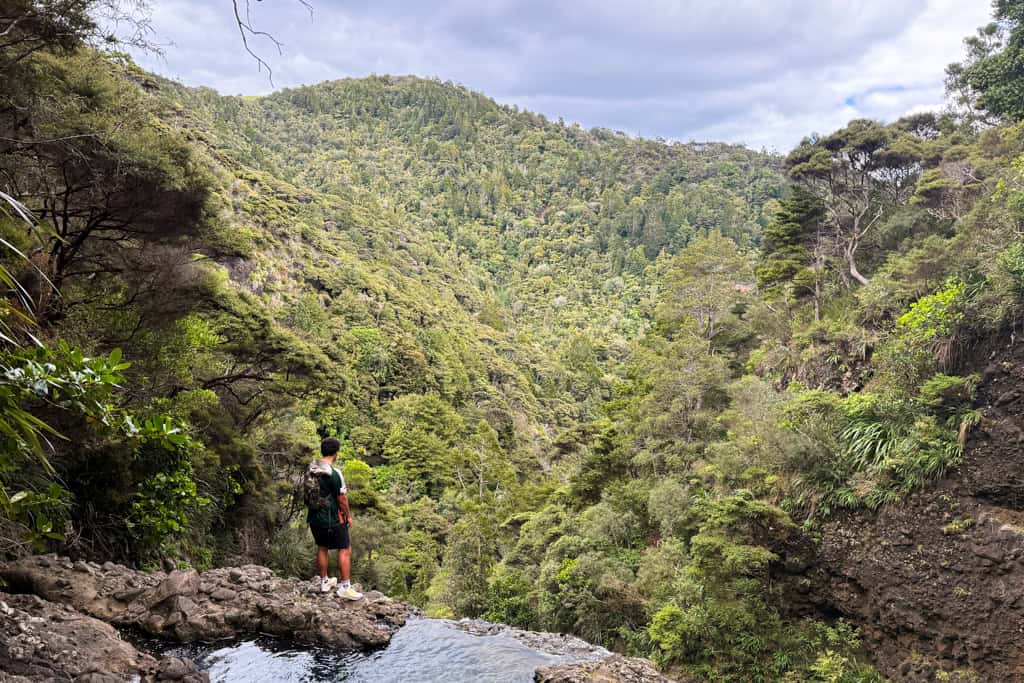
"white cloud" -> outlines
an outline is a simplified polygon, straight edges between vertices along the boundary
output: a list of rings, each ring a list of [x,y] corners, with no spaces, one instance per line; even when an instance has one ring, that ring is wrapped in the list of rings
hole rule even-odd
[[[830,0],[615,0],[490,0],[449,0],[432,4],[414,0],[315,0],[312,20],[298,1],[252,2],[256,27],[270,31],[285,44],[283,56],[264,40],[252,45],[274,67],[277,87],[372,73],[413,74],[456,81],[503,101],[580,123],[675,139],[717,139],[785,149],[812,131],[828,132],[854,117],[895,118],[909,111],[942,103],[944,67],[962,56],[962,39],[989,19],[989,0]],[[140,55],[143,65],[193,85],[208,85],[226,93],[264,94],[272,88],[242,48],[227,0],[166,0],[157,4],[153,23],[158,33],[175,41],[163,61]]]

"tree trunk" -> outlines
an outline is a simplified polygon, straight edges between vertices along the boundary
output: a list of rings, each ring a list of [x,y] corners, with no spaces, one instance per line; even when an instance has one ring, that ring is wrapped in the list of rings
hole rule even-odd
[[[813,297],[814,299],[814,322],[820,322],[820,306],[821,292],[820,279],[816,277]]]
[[[849,272],[850,276],[862,285],[867,285],[870,281],[860,273],[856,265],[854,248],[846,249],[846,254],[849,266]]]

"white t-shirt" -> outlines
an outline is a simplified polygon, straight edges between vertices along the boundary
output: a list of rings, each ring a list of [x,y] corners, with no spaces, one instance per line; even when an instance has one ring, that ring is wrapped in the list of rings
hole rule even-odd
[[[347,494],[347,486],[342,472],[339,468],[331,466],[332,468],[338,475],[341,482],[341,488],[340,490],[341,494]]]

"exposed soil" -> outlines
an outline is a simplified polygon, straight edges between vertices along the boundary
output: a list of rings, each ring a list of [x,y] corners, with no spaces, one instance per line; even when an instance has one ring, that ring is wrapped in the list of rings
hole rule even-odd
[[[827,523],[809,569],[801,568],[794,599],[811,603],[821,612],[847,618],[862,629],[866,647],[882,672],[896,681],[963,681],[1024,682],[1024,344],[1003,345],[994,356],[977,365],[983,378],[977,399],[985,418],[968,436],[964,464],[940,483],[878,513],[851,516]]]

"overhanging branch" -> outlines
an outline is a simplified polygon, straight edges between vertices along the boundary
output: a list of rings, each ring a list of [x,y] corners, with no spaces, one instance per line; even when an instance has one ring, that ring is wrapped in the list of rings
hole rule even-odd
[[[245,50],[257,63],[260,70],[266,69],[270,83],[273,87],[273,70],[269,63],[258,54],[251,46],[249,42],[249,38],[264,38],[270,41],[276,49],[279,55],[283,54],[283,43],[276,38],[271,33],[254,28],[252,20],[252,9],[251,0],[244,0],[244,14],[240,5],[240,0],[232,0],[232,7],[237,27]],[[306,0],[296,0],[305,7],[312,17],[314,7]]]

